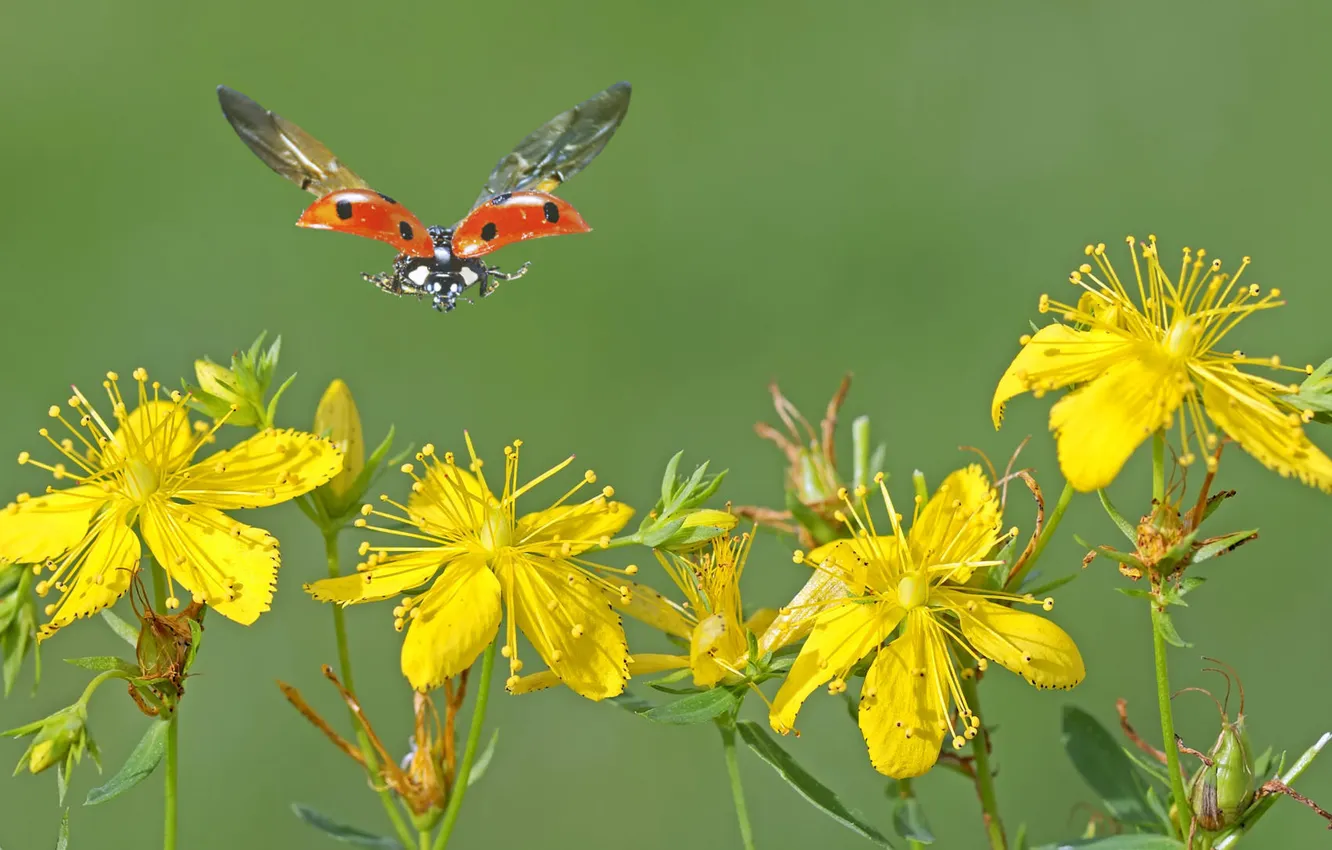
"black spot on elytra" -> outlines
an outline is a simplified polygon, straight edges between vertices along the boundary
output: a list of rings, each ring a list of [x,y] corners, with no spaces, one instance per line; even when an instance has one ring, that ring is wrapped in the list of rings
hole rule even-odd
[[[543,206],[543,213],[546,221],[552,224],[559,222],[560,214],[558,206],[553,202],[548,201]]]
[[[393,198],[382,193],[376,193],[385,201],[390,204],[398,204]]]
[[[399,232],[403,240],[410,241],[414,239],[414,231],[410,224],[406,221],[399,221],[398,226]]]
[[[490,222],[483,226],[481,233],[483,240],[488,242],[494,240],[498,234],[496,223]]]
[[[344,200],[340,200],[336,202],[336,212],[339,218],[346,221],[352,217],[352,205],[350,201]]]

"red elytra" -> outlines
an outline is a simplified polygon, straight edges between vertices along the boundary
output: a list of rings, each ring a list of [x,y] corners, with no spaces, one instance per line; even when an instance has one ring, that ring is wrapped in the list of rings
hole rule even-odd
[[[452,252],[460,258],[472,258],[484,255],[514,243],[540,237],[589,232],[590,228],[572,205],[560,198],[544,192],[520,191],[495,196],[477,207],[455,226],[452,239]]]
[[[427,258],[434,256],[434,245],[426,228],[417,217],[400,204],[384,195],[367,189],[341,189],[321,197],[307,208],[297,222],[298,226],[346,233],[374,239],[390,244],[407,256]]]

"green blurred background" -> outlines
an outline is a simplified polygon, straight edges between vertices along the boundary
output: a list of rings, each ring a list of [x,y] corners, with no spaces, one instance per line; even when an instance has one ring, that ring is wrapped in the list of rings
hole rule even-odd
[[[750,431],[772,414],[765,386],[772,378],[815,417],[845,370],[856,372],[847,415],[870,413],[900,493],[917,467],[936,484],[975,445],[1002,459],[1026,433],[1037,435],[1023,457],[1055,493],[1060,485],[1045,421],[1049,401],[1018,400],[1002,433],[989,426],[989,396],[1043,292],[1060,288],[1086,242],[1157,232],[1168,256],[1187,243],[1232,261],[1251,253],[1255,281],[1284,288],[1293,307],[1246,323],[1236,344],[1302,364],[1329,355],[1323,251],[1332,181],[1320,95],[1332,69],[1324,43],[1332,8],[1315,2],[1055,3],[752,2],[322,3],[75,0],[73,4],[7,4],[0,21],[0,160],[8,202],[0,206],[0,362],[5,362],[0,455],[35,448],[46,407],[111,370],[143,366],[171,384],[202,354],[221,360],[265,329],[284,335],[283,370],[300,372],[282,407],[286,424],[305,425],[330,378],[349,381],[373,438],[393,423],[407,440],[460,448],[463,427],[493,456],[513,436],[526,439],[530,471],[571,451],[636,506],[650,503],[664,462],[678,448],[732,470],[723,494],[741,504],[780,501],[781,456]],[[534,261],[529,277],[449,316],[377,293],[356,274],[386,268],[392,252],[378,243],[293,228],[308,197],[269,172],[238,141],[218,111],[213,88],[224,81],[298,122],[430,223],[457,219],[497,157],[544,119],[622,77],[636,86],[630,116],[600,161],[565,189],[596,231],[507,249],[502,265]],[[327,611],[299,589],[324,570],[318,536],[291,505],[252,516],[281,537],[285,561],[274,609],[249,630],[213,618],[182,720],[182,847],[330,846],[287,810],[298,799],[360,826],[388,831],[359,774],[284,703],[273,680],[291,681],[335,721],[345,720],[318,668],[334,659]],[[738,847],[717,735],[710,727],[665,728],[558,691],[491,703],[502,737],[490,775],[467,798],[456,847]],[[1332,725],[1328,708],[1326,496],[1278,478],[1235,451],[1220,483],[1241,489],[1217,528],[1262,527],[1263,540],[1206,570],[1214,579],[1176,622],[1196,649],[1172,652],[1178,683],[1207,683],[1198,654],[1218,655],[1243,672],[1258,745],[1301,750]],[[1151,730],[1153,685],[1146,607],[1113,591],[1125,581],[1104,561],[1060,594],[1054,617],[1081,641],[1090,676],[1073,693],[1039,693],[1009,675],[990,677],[985,716],[996,724],[1001,806],[1011,828],[1026,820],[1037,842],[1076,834],[1089,794],[1060,751],[1060,706],[1081,704],[1109,724],[1119,695]],[[816,694],[789,749],[871,820],[888,828],[888,799],[839,701]],[[409,702],[386,606],[349,611],[360,691],[389,742],[406,744]],[[764,765],[742,753],[760,847],[869,847],[805,805]],[[88,676],[58,661],[117,645],[94,621],[47,642],[42,689],[0,702],[0,727],[16,725],[74,700]],[[151,847],[160,839],[158,777],[111,804],[72,811],[73,847]],[[0,847],[52,847],[58,817],[54,776],[20,776],[0,789]],[[983,846],[974,793],[958,775],[936,772],[917,785],[943,848]],[[145,723],[116,686],[94,698],[92,725],[114,772]],[[762,543],[747,573],[749,601],[777,604],[801,581],[784,540]],[[1079,568],[1073,534],[1118,543],[1093,500],[1077,500],[1044,566],[1052,574]],[[1323,824],[1295,804],[1280,804],[1250,844],[1311,846]],[[1197,746],[1211,741],[1217,718],[1203,699],[1181,701],[1180,731]],[[1127,513],[1142,510],[1147,472],[1140,454],[1115,490]],[[1332,764],[1317,764],[1300,788],[1329,805]],[[4,494],[45,484],[37,472],[11,468]],[[99,778],[86,762],[70,791],[76,804]],[[5,764],[24,747],[0,742]],[[1025,505],[1009,521],[1031,527]]]

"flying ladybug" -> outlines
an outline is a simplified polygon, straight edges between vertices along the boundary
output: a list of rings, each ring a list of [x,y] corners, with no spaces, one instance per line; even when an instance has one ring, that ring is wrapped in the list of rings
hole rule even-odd
[[[228,121],[247,146],[274,171],[319,197],[298,218],[298,226],[349,233],[385,242],[399,250],[391,272],[361,275],[386,293],[429,297],[434,308],[448,313],[474,284],[483,298],[495,289],[496,281],[514,280],[526,273],[528,263],[508,274],[482,259],[505,245],[541,237],[587,232],[591,229],[573,206],[551,193],[565,181],[586,167],[605,147],[628,111],[631,84],[621,81],[546,122],[523,139],[496,164],[469,212],[452,227],[424,226],[415,215],[392,198],[371,188],[364,180],[344,165],[328,148],[299,127],[227,86],[218,86],[219,102]]]

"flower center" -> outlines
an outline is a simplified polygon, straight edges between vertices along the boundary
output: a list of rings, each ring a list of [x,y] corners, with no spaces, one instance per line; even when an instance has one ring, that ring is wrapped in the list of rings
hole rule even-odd
[[[513,529],[504,512],[496,507],[492,506],[486,510],[485,517],[478,530],[479,542],[483,548],[493,553],[511,545],[513,541]]]
[[[1169,356],[1176,359],[1183,359],[1191,354],[1201,335],[1202,329],[1199,323],[1191,318],[1185,318],[1173,323],[1167,331],[1163,340],[1163,347]]]
[[[138,458],[132,458],[127,462],[124,479],[127,493],[135,501],[141,503],[158,490],[161,480],[158,469]]]
[[[929,583],[924,575],[909,574],[900,579],[897,590],[899,602],[903,607],[909,610],[919,607],[925,604],[928,598]]]

